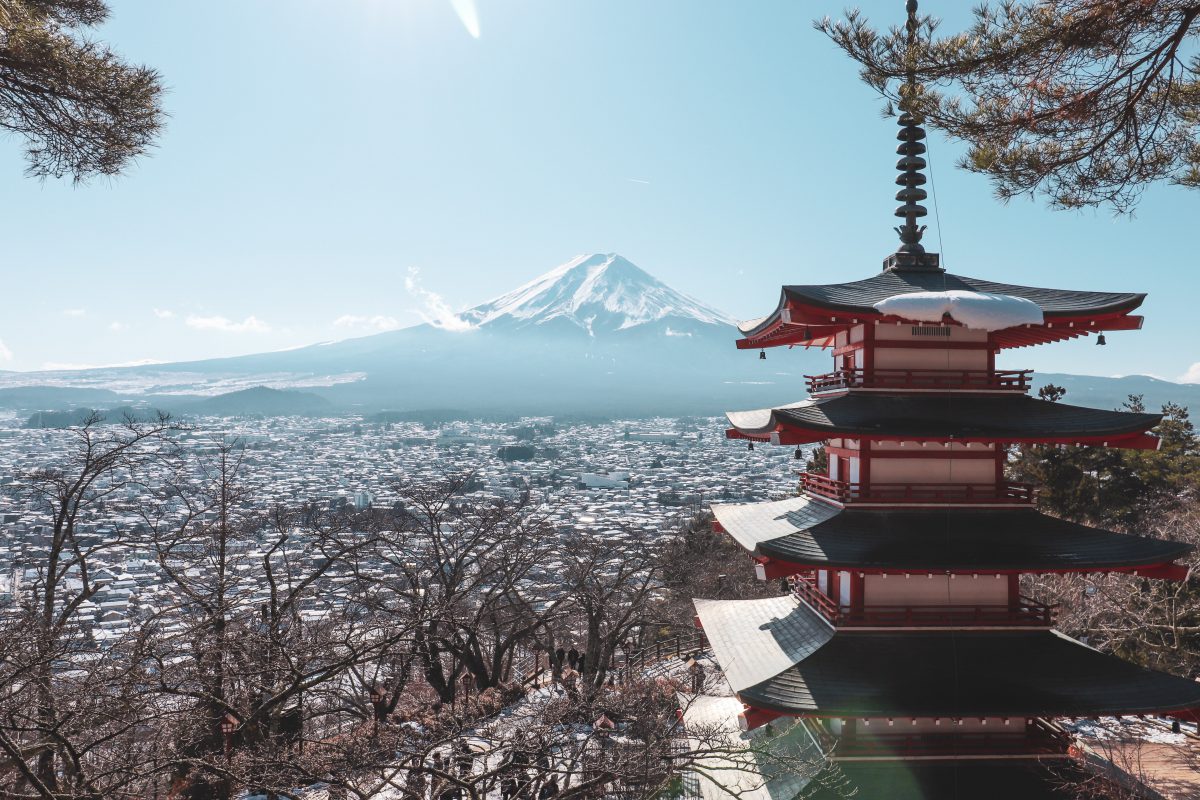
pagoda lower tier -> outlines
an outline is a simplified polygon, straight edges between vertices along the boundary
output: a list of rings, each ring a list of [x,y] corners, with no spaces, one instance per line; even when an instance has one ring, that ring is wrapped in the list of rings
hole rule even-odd
[[[959,508],[900,509],[839,507],[823,500],[801,495],[774,502],[712,505],[716,527],[729,535],[757,561],[760,578],[773,579],[813,571],[847,571],[860,578],[862,574],[996,574],[1094,572],[1127,572],[1147,577],[1181,580],[1187,576],[1187,567],[1176,562],[1193,549],[1187,544],[1106,531],[1052,517],[1028,507],[993,509]]]
[[[784,445],[800,445],[840,437],[889,442],[906,440],[918,447],[921,442],[990,443],[1090,444],[1137,449],[1157,449],[1159,440],[1146,432],[1161,420],[1161,415],[1102,410],[1031,398],[1021,394],[1004,395],[959,393],[938,394],[894,392],[850,393],[835,396],[811,398],[782,407],[726,413],[732,427],[726,432],[729,438],[764,441]]]
[[[1046,762],[1036,760],[1020,763],[1009,761],[961,759],[941,761],[887,761],[832,764],[813,778],[804,796],[805,800],[845,800],[848,796],[867,800],[957,800],[968,797],[972,800],[1078,800],[1080,785],[1095,785],[1097,779],[1073,761],[1057,760]]]
[[[822,718],[854,730],[910,731],[954,737],[969,720],[974,732],[1016,730],[1032,733],[1034,719],[1069,716],[1172,714],[1195,719],[1200,707],[1200,682],[1149,670],[1100,652],[1051,630],[982,630],[850,632],[835,629],[822,615],[794,596],[754,600],[728,601],[695,600],[699,621],[734,693],[747,706],[746,725],[752,728],[781,716]]]

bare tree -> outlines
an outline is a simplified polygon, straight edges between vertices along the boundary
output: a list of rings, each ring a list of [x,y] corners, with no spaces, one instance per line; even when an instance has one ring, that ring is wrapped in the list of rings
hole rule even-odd
[[[564,539],[562,551],[566,564],[563,577],[569,600],[569,619],[580,618],[584,637],[582,681],[590,696],[602,687],[618,650],[638,631],[650,622],[657,601],[663,598],[661,578],[663,564],[658,544],[650,534],[640,530],[619,532],[620,538],[603,537],[591,532]]]
[[[1,745],[12,762],[17,783],[9,789],[15,797],[99,797],[112,766],[98,742],[113,732],[87,718],[87,701],[75,690],[81,682],[97,701],[128,691],[124,678],[134,677],[144,641],[113,644],[103,653],[89,639],[80,622],[80,609],[105,586],[96,576],[97,563],[108,552],[126,546],[137,533],[120,527],[102,537],[90,536],[86,529],[107,504],[119,504],[144,487],[156,468],[174,451],[173,425],[165,415],[147,423],[130,419],[108,426],[100,415],[93,413],[78,427],[65,432],[72,442],[61,465],[44,467],[20,476],[24,498],[46,516],[48,531],[27,545],[24,559],[36,576],[17,599],[18,613],[9,644],[17,649],[5,659],[10,688],[20,688],[5,697],[7,720]],[[140,718],[133,714],[124,724],[136,727]],[[130,711],[143,707],[136,703],[125,708]]]
[[[173,733],[179,744],[176,778],[187,797],[228,797],[236,786],[254,786],[259,775],[246,772],[246,764],[262,765],[327,734],[329,718],[344,710],[338,705],[356,669],[388,652],[398,638],[377,625],[359,591],[364,585],[360,571],[376,543],[376,536],[350,515],[275,510],[265,515],[250,510],[253,490],[241,480],[243,450],[238,442],[221,441],[199,465],[201,480],[189,481],[194,462],[181,462],[182,475],[163,492],[169,501],[154,518],[147,518],[163,575],[178,603],[160,613],[163,629],[154,658],[161,702],[187,709]]]
[[[1196,584],[1200,570],[1200,555],[1194,551],[1186,557],[1191,574],[1183,581],[1152,580],[1123,573],[1049,576],[1053,579],[1031,576],[1024,577],[1026,591],[1041,601],[1059,605],[1058,627],[1068,634],[1085,639],[1092,646],[1157,669],[1193,677],[1200,677],[1200,587]],[[1200,545],[1200,504],[1194,500],[1154,521],[1150,533],[1156,537]]]
[[[460,476],[427,486],[403,486],[398,489],[405,508],[396,521],[397,529],[381,554],[390,575],[383,584],[394,597],[392,605],[406,615],[419,614],[421,619],[414,632],[414,644],[424,666],[426,679],[446,703],[456,699],[458,677],[464,670],[471,675],[475,691],[496,687],[507,678],[513,660],[547,622],[558,614],[563,598],[548,567],[556,544],[555,532],[536,511],[525,505],[469,504],[458,501],[471,476]]]

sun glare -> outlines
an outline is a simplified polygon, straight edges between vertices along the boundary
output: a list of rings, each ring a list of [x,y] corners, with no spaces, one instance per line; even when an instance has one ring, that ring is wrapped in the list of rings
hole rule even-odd
[[[452,6],[456,14],[466,30],[472,37],[476,39],[480,38],[480,26],[478,12],[476,5],[475,0],[450,0]]]

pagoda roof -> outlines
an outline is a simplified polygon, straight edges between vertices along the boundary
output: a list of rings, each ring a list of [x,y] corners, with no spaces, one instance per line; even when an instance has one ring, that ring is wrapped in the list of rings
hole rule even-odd
[[[805,659],[769,679],[738,692],[739,698],[753,707],[775,713],[840,717],[888,717],[1083,716],[1169,712],[1200,708],[1200,682],[1152,671],[1100,652],[1054,631],[995,631],[873,632],[839,633]]]
[[[777,307],[769,315],[739,323],[738,330],[747,338],[738,346],[751,347],[804,343],[824,346],[832,343],[831,334],[849,323],[886,317],[873,305],[889,298],[920,292],[967,291],[1013,296],[1034,302],[1041,308],[1045,322],[1041,325],[1023,325],[995,332],[994,339],[999,347],[1025,346],[1076,337],[1092,332],[1140,327],[1140,318],[1129,315],[1144,302],[1145,293],[1081,291],[1022,286],[945,273],[939,269],[892,269],[863,280],[833,284],[783,286]],[[814,329],[806,338],[787,333],[794,326],[810,326]]]
[[[851,796],[865,800],[884,797],[889,800],[1062,800],[1079,797],[1070,784],[1077,784],[1088,775],[1079,764],[1068,760],[1058,760],[1048,763],[1031,760],[989,760],[956,759],[939,761],[904,761],[840,762],[818,774],[810,783],[810,793],[803,795],[808,800],[842,800]]]
[[[809,568],[930,572],[1002,571],[1043,572],[1114,569],[1168,564],[1194,549],[1188,544],[1106,531],[1050,516],[1031,509],[981,509],[959,508],[898,510],[841,508],[803,496],[772,502],[745,504],[715,504],[711,507],[721,528],[752,554]]]
[[[802,444],[839,436],[875,439],[905,439],[1065,443],[1101,443],[1108,440],[1115,447],[1121,439],[1134,440],[1161,420],[1161,415],[1156,414],[1102,410],[1031,398],[1023,395],[1001,396],[963,393],[942,395],[868,394],[851,393],[824,398],[812,398],[780,407],[726,413],[733,428],[730,437],[768,440],[777,432],[780,444]],[[1137,445],[1155,447],[1157,439],[1144,436]]]
[[[890,270],[863,280],[837,284],[813,285],[787,285],[782,288],[782,298],[791,298],[824,308],[869,314],[879,314],[873,305],[890,297],[918,292],[936,292],[956,290],[1008,295],[1027,299],[1037,304],[1046,316],[1064,316],[1077,317],[1135,310],[1144,301],[1145,293],[1102,292],[1031,287],[1002,283],[937,271],[915,270]]]

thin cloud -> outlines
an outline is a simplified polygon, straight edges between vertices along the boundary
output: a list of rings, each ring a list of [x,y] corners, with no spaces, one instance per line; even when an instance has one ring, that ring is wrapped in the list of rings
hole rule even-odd
[[[362,329],[371,329],[379,331],[387,331],[394,330],[400,327],[399,321],[394,317],[386,315],[351,315],[347,314],[339,317],[332,323],[336,327]]]
[[[83,317],[86,313],[86,309],[82,308],[71,308],[69,309],[65,309],[61,312],[64,316],[73,317]]]
[[[6,345],[3,340],[0,340],[0,361],[8,362],[13,360],[14,356],[13,352]]]
[[[98,369],[108,369],[136,367],[160,364],[165,362],[152,359],[141,359],[132,361],[103,364],[94,364],[74,362],[57,362],[51,361],[43,362],[40,368],[43,371],[72,371]]]
[[[172,319],[175,315],[173,311],[169,310],[154,308],[153,311],[154,316],[160,319]]]
[[[128,329],[128,325],[122,322],[118,321],[113,321],[108,326],[109,330],[116,332],[124,331],[124,330]]]
[[[222,316],[212,316],[206,317],[191,315],[186,318],[186,326],[199,330],[213,330],[228,333],[269,333],[271,329],[268,324],[252,315],[239,322],[234,321]]]
[[[421,303],[421,308],[413,309],[425,322],[433,326],[447,331],[460,332],[472,329],[472,325],[458,316],[443,299],[439,294],[426,289],[421,285],[418,268],[410,267],[405,279],[405,286],[410,295]]]
[[[1196,362],[1191,365],[1179,379],[1179,382],[1184,383],[1200,383],[1200,362]]]
[[[625,179],[629,182],[631,182],[646,185],[650,185],[651,183],[650,181],[636,178],[629,177]]]

